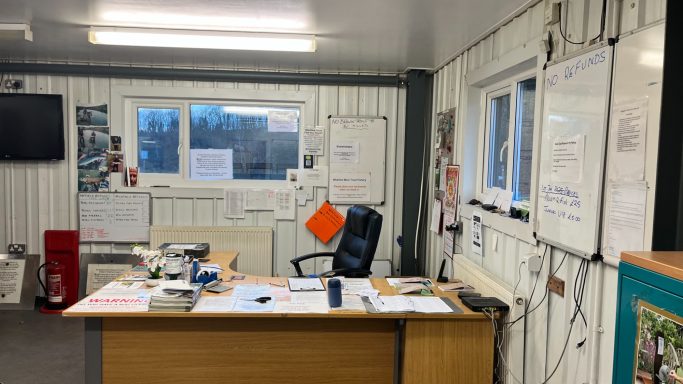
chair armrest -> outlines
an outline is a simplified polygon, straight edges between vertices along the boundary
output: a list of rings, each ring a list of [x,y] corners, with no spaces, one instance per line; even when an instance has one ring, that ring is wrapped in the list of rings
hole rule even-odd
[[[304,277],[304,275],[299,264],[302,261],[313,258],[320,257],[330,256],[334,256],[334,252],[320,252],[316,253],[313,253],[300,256],[290,260],[290,261],[294,266],[298,277]]]
[[[346,277],[353,278],[358,277],[365,278],[369,276],[372,272],[371,270],[355,268],[340,268],[324,272],[319,275],[321,277],[333,277],[337,275],[346,275]]]

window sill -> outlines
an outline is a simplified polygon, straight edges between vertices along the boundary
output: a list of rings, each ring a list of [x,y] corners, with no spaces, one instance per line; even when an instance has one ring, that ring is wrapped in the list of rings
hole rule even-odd
[[[504,216],[499,214],[486,211],[477,206],[466,204],[462,204],[460,207],[460,217],[471,221],[473,212],[477,212],[482,216],[483,226],[492,229],[523,241],[532,245],[536,245],[537,241],[533,235],[532,225],[527,222],[522,222],[519,220]]]

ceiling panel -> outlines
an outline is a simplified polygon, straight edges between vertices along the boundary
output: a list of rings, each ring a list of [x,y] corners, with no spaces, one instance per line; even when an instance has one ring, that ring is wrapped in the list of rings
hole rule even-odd
[[[34,34],[34,42],[0,40],[0,58],[131,64],[245,68],[290,69],[361,72],[402,72],[408,68],[433,68],[522,5],[527,0],[344,0],[197,0],[193,1],[165,0],[2,0],[3,11],[0,15],[0,23],[30,23]],[[304,33],[317,35],[316,53],[300,53],[96,46],[87,42],[87,31],[90,26],[157,27]]]

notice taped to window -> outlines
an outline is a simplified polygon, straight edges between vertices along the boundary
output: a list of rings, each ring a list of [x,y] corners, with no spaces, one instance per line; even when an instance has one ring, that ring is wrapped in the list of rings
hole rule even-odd
[[[190,152],[191,179],[196,180],[220,180],[233,179],[233,154],[232,149],[191,149]]]
[[[371,173],[338,173],[330,176],[329,185],[329,197],[330,201],[339,202],[359,203],[370,202],[370,195]]]
[[[21,289],[23,281],[25,266],[25,260],[12,260],[0,260],[0,303],[3,304],[7,303],[16,304],[20,303],[21,295]]]

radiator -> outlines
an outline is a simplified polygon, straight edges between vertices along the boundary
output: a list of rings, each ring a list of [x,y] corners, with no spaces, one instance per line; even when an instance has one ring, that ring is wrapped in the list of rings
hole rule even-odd
[[[191,243],[210,243],[210,251],[239,251],[236,270],[242,273],[265,276],[272,276],[273,270],[273,227],[239,227],[233,226],[227,227],[179,226],[152,226],[150,230],[150,247],[155,248],[164,243],[178,242]]]
[[[455,277],[472,286],[483,296],[495,296],[510,306],[511,310],[505,318],[505,322],[519,319],[524,313],[525,297],[517,292],[513,298],[513,290],[505,285],[501,284],[488,272],[461,254],[453,254],[453,268]],[[515,383],[522,377],[523,367],[523,354],[515,352],[523,350],[524,336],[524,326],[525,318],[521,318],[515,326],[506,332],[500,347],[500,352],[503,356],[507,364],[499,363],[497,368],[504,384]],[[513,306],[514,299],[517,303]],[[498,336],[503,335],[499,332]]]

